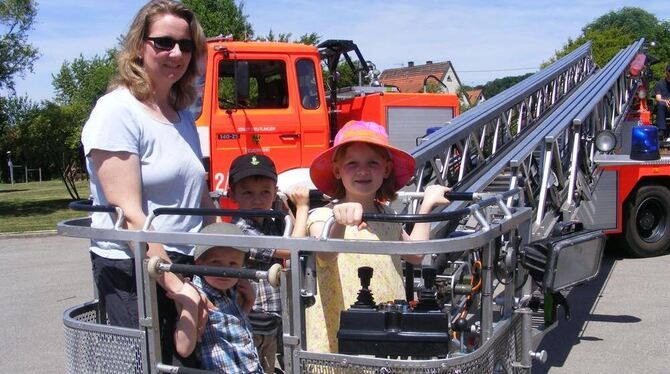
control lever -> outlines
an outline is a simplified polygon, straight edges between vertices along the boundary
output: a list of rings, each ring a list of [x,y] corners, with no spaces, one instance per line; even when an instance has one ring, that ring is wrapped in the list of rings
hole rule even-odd
[[[375,303],[374,298],[372,293],[369,289],[370,281],[372,277],[373,273],[373,268],[365,266],[358,268],[358,276],[360,280],[361,284],[361,288],[358,293],[357,299],[355,303],[351,305],[352,308],[359,309],[375,309]]]
[[[427,267],[422,269],[422,276],[424,283],[424,287],[420,292],[418,298],[419,300],[416,306],[416,310],[422,311],[439,310],[439,306],[437,302],[436,290],[435,285],[436,283],[437,269],[431,267]]]

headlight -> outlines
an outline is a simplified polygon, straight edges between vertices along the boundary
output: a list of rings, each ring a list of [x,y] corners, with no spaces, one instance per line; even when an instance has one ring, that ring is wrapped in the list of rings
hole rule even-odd
[[[603,130],[597,134],[595,141],[596,148],[601,152],[607,153],[613,150],[616,146],[617,141],[615,134],[611,131],[607,130]]]

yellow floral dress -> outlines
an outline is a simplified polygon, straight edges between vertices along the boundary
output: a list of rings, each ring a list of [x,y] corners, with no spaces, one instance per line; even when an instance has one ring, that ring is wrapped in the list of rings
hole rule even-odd
[[[340,322],[340,311],[349,308],[356,300],[360,284],[357,269],[362,266],[371,266],[374,270],[370,286],[376,303],[405,298],[400,256],[362,254],[352,253],[340,253],[336,260],[328,262],[317,261],[317,292],[315,304],[305,310],[307,350],[311,352],[338,352],[337,343],[337,334]],[[348,239],[397,241],[402,239],[402,227],[399,223],[377,222],[367,222],[367,229],[361,230],[354,226],[346,227],[344,238]],[[325,222],[332,214],[332,205],[313,210],[308,217],[307,227],[316,222]],[[384,213],[395,213],[390,207],[380,206]]]

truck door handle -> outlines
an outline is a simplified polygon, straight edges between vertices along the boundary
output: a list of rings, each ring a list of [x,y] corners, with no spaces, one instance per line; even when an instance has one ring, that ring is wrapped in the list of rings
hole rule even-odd
[[[300,138],[300,134],[294,133],[292,134],[284,134],[280,135],[280,139],[285,140],[296,140]]]

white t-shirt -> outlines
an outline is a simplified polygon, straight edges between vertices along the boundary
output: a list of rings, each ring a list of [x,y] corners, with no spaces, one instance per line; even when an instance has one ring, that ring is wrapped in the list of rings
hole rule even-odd
[[[202,194],[204,190],[206,173],[201,161],[202,155],[197,131],[191,114],[186,110],[179,111],[180,122],[176,123],[163,122],[153,118],[145,107],[126,88],[119,88],[107,94],[99,99],[82,131],[82,141],[86,157],[86,163],[90,178],[91,194],[95,205],[108,205],[89,154],[92,149],[111,151],[121,151],[138,154],[140,161],[143,211],[147,214],[157,208],[200,208]],[[155,231],[176,232],[196,232],[200,230],[203,218],[199,216],[171,215],[160,215],[151,223]],[[91,240],[91,251],[102,257],[113,259],[125,259],[134,257],[127,243]],[[110,213],[92,213],[92,228],[113,228],[113,223]],[[192,255],[193,246],[180,246],[165,244],[165,250]]]

